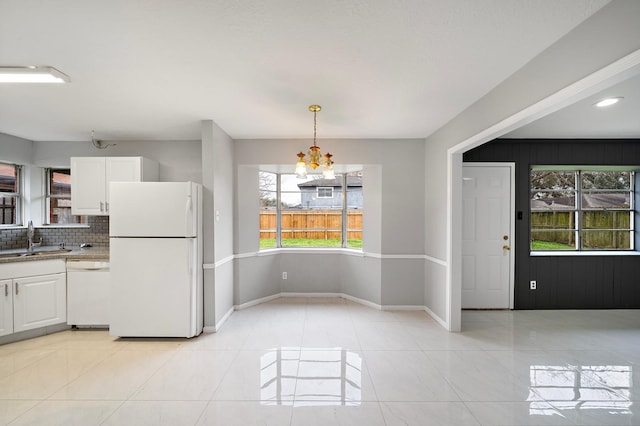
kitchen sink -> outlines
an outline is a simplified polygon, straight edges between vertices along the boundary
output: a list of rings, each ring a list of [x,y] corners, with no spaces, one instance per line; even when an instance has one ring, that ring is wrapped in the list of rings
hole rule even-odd
[[[72,249],[61,248],[55,247],[41,247],[39,248],[35,248],[32,252],[26,249],[10,250],[6,252],[0,252],[0,259],[40,256],[51,255],[63,254],[72,251]]]
[[[0,253],[0,259],[5,258],[10,258],[21,257],[24,255],[21,253]]]

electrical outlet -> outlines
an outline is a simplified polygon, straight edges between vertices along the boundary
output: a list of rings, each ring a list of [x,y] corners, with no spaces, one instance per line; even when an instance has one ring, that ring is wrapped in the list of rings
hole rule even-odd
[[[282,272],[282,279],[285,280],[287,279],[287,272]]]
[[[530,290],[536,290],[537,288],[537,281],[535,280],[531,280],[530,283]]]

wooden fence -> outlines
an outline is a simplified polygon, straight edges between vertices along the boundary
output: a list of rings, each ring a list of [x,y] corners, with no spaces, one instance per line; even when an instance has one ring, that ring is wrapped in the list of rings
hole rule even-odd
[[[342,219],[342,212],[339,210],[306,210],[302,211],[290,210],[283,210],[281,213],[282,238],[291,238],[320,239],[324,240],[341,238]],[[260,210],[260,239],[276,239],[276,210]],[[362,210],[347,210],[347,239],[362,239]]]
[[[586,248],[599,248],[603,249],[630,248],[630,231],[607,231],[607,229],[630,229],[630,212],[618,211],[585,211],[582,220],[583,236],[582,245]],[[552,242],[575,246],[575,233],[567,230],[575,229],[574,213],[566,211],[558,211],[554,212],[531,212],[531,236],[533,240]],[[592,229],[600,229],[604,231],[588,231]]]

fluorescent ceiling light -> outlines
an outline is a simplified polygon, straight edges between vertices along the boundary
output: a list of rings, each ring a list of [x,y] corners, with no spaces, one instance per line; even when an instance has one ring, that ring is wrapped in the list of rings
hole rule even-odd
[[[617,103],[623,99],[623,97],[615,97],[611,98],[607,98],[600,101],[595,104],[596,107],[605,107],[613,105]]]
[[[70,82],[70,77],[54,68],[45,66],[39,67],[32,66],[34,67],[0,67],[0,83],[65,83]]]

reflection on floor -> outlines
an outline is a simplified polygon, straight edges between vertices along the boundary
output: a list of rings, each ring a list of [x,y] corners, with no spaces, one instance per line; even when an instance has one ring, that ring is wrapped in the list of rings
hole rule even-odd
[[[533,425],[625,425],[640,424],[640,382],[637,378],[640,360],[640,311],[464,311],[462,333],[448,333],[422,311],[379,311],[341,299],[319,298],[283,298],[234,313],[221,332],[192,339],[114,339],[104,331],[68,331],[0,347],[0,425],[256,425]]]
[[[632,413],[631,393],[633,386],[633,366],[613,365],[583,366],[561,366],[531,365],[530,370],[531,375],[530,386],[532,392],[561,410],[571,410],[580,409],[581,411],[598,410],[606,411],[612,415],[625,416]],[[545,414],[543,413],[536,413],[537,407],[532,403],[530,413],[535,414]]]
[[[296,395],[300,396],[297,406],[342,405],[360,405],[362,401],[361,388],[362,384],[362,358],[357,353],[339,348],[279,348],[265,353],[260,359],[261,367],[261,403],[267,405],[292,405]]]

